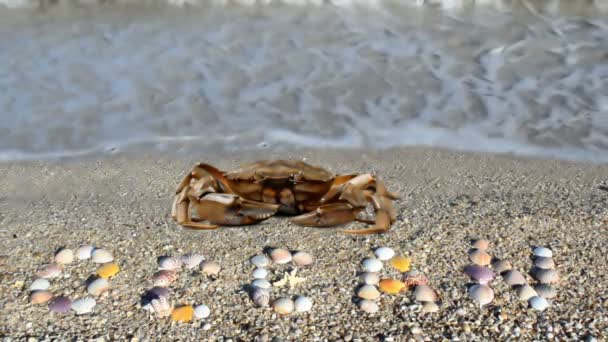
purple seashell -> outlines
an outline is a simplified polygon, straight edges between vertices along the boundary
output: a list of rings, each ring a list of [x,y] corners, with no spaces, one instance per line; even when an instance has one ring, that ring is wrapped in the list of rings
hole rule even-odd
[[[487,267],[476,265],[469,265],[465,267],[464,272],[470,277],[475,280],[480,284],[487,284],[494,279],[494,272]]]
[[[66,313],[70,311],[72,302],[68,297],[60,296],[59,297],[55,297],[48,305],[49,311],[57,313]]]

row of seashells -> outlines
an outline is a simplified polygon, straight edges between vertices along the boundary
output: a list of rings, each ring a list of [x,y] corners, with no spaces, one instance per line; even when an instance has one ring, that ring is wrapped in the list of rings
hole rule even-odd
[[[75,254],[71,249],[64,248],[58,251],[54,257],[54,262],[44,266],[37,272],[38,278],[33,281],[30,286],[30,291],[29,300],[31,304],[39,304],[48,303],[48,310],[55,313],[66,313],[73,309],[79,315],[92,312],[97,303],[93,297],[89,296],[79,298],[73,301],[69,297],[63,296],[54,296],[50,290],[51,286],[49,279],[57,278],[61,275],[66,265],[74,263],[75,255],[78,260],[86,260],[91,259],[94,263],[101,264],[96,270],[96,276],[87,285],[87,292],[93,296],[99,296],[110,288],[109,279],[119,273],[120,267],[114,262],[114,257],[112,253],[105,249],[97,249],[91,245],[85,244],[78,247]]]
[[[267,268],[272,262],[279,265],[283,265],[292,262],[297,266],[305,267],[313,264],[314,260],[313,256],[307,252],[297,251],[292,253],[288,250],[281,248],[274,248],[268,252],[268,256],[262,254],[254,256],[250,259],[251,264],[256,268],[252,271],[253,280],[250,286],[250,297],[254,304],[259,307],[266,307],[270,305],[270,294],[273,286],[278,287],[288,284],[292,287],[306,279],[296,276],[297,269],[294,269],[290,272],[286,272],[282,279],[272,284],[266,279],[270,273]],[[272,308],[276,313],[284,315],[294,312],[306,312],[311,310],[313,306],[313,302],[311,298],[303,295],[297,295],[295,300],[289,297],[282,297],[278,298],[272,302]]]
[[[168,256],[163,256],[158,259],[158,271],[153,274],[152,279],[153,287],[144,294],[142,301],[142,309],[152,312],[159,318],[164,318],[170,316],[173,321],[180,322],[190,322],[193,318],[202,319],[209,317],[211,313],[210,309],[207,305],[203,304],[195,306],[189,305],[185,305],[174,307],[171,301],[168,287],[176,281],[178,276],[178,272],[183,268],[191,270],[198,269],[199,272],[208,276],[217,276],[221,270],[221,266],[218,262],[206,260],[204,256],[200,254],[192,253],[194,254],[186,254],[180,257]]]

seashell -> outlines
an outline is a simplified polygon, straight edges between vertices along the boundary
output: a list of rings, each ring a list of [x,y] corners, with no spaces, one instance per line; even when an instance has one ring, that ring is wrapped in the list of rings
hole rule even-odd
[[[533,268],[531,274],[532,272],[533,277],[541,283],[544,284],[548,284],[557,283],[559,280],[559,275],[557,271],[558,270],[550,269],[535,268],[537,267]]]
[[[381,261],[377,259],[374,259],[368,258],[363,260],[362,265],[362,269],[367,272],[376,272],[380,271],[383,267],[383,265]]]
[[[94,249],[92,253],[92,261],[95,263],[106,263],[111,262],[115,259],[114,258],[111,252],[105,249]]]
[[[378,285],[380,280],[379,276],[375,273],[369,272],[363,272],[365,273],[361,273],[359,277],[362,283],[370,285]]]
[[[274,311],[280,314],[288,314],[294,311],[295,307],[294,303],[291,299],[286,297],[282,297],[274,301],[272,305]]]
[[[487,240],[483,239],[477,239],[472,245],[472,246],[474,249],[485,250],[489,248],[490,244],[491,243]]]
[[[161,318],[169,316],[172,312],[173,310],[173,306],[169,300],[165,297],[160,297],[160,298],[152,300],[150,304],[154,313],[155,313],[157,317]]]
[[[487,284],[494,279],[494,272],[490,269],[484,266],[474,265],[469,265],[465,267],[464,272],[470,277],[476,281],[480,284]]]
[[[192,306],[188,305],[184,306],[181,306],[173,309],[171,313],[171,317],[173,321],[180,322],[190,322],[192,319],[194,314],[194,310]]]
[[[533,250],[533,255],[539,257],[543,257],[552,258],[553,256],[553,254],[551,250],[547,248],[543,247],[538,247]]]
[[[71,304],[71,309],[75,311],[77,315],[80,315],[92,312],[93,309],[96,305],[97,304],[95,299],[91,297],[86,297],[75,300]]]
[[[525,278],[519,271],[515,270],[510,270],[503,274],[503,279],[509,286],[522,285],[527,284],[527,282]]]
[[[392,266],[401,272],[406,272],[410,270],[411,263],[411,259],[407,257],[402,256],[398,256],[393,258],[390,260],[391,267]]]
[[[358,298],[373,300],[377,299],[380,295],[379,291],[377,290],[375,286],[371,285],[363,285],[358,289],[357,294]]]
[[[488,285],[475,285],[468,289],[469,294],[472,299],[477,302],[482,306],[488,304],[493,300],[494,296],[494,292]]]
[[[253,287],[257,287],[263,289],[270,289],[272,286],[272,284],[268,281],[265,279],[256,279],[252,282],[251,286]]]
[[[270,294],[269,290],[263,288],[255,287],[251,292],[250,296],[255,305],[259,307],[263,307],[268,306],[268,305],[270,301]]]
[[[110,285],[107,279],[103,278],[98,278],[89,283],[87,287],[87,292],[92,295],[94,296],[98,296],[110,289]]]
[[[160,270],[153,274],[152,279],[154,286],[162,287],[166,287],[173,283],[177,278],[177,274],[175,271],[167,270]]]
[[[532,308],[538,311],[544,311],[549,306],[549,302],[544,298],[539,296],[535,296],[531,298],[530,297],[529,303]]]
[[[519,299],[523,301],[527,301],[531,298],[538,295],[536,291],[530,285],[526,284],[517,287],[516,292]]]
[[[297,312],[306,312],[311,310],[313,305],[313,302],[311,298],[304,296],[298,296],[294,302],[295,310]]]
[[[378,247],[374,252],[376,258],[382,261],[384,261],[389,260],[395,256],[395,251],[392,249],[388,247]]]
[[[288,250],[280,248],[278,248],[272,250],[269,255],[273,262],[277,263],[278,264],[284,264],[288,263],[292,260],[292,256],[290,252]]]
[[[62,249],[56,253],[54,258],[56,263],[63,264],[69,264],[73,262],[74,258],[74,254],[72,250],[68,249]]]
[[[435,302],[438,300],[438,296],[436,292],[430,287],[427,285],[418,285],[415,289],[413,295],[414,293],[414,298],[416,301],[423,302]]]
[[[492,267],[497,274],[501,274],[505,272],[510,271],[512,268],[510,261],[506,260],[497,260],[492,263]]]
[[[406,272],[404,275],[403,281],[404,283],[408,288],[420,285],[424,285],[428,284],[428,278],[423,274],[415,270],[411,270],[413,271]]]
[[[37,272],[37,275],[42,278],[53,278],[58,277],[62,272],[63,268],[60,264],[54,263],[52,263],[45,266]]]
[[[96,272],[99,276],[103,278],[108,279],[119,273],[120,269],[118,265],[115,263],[109,262],[111,263],[106,263],[97,268]]]
[[[29,297],[29,300],[31,304],[40,304],[48,302],[52,297],[53,299],[53,295],[50,291],[44,290],[36,290],[31,293]]]
[[[70,311],[72,301],[67,297],[61,296],[57,297],[55,297],[50,301],[48,305],[49,311],[56,313],[66,313]]]
[[[210,275],[214,276],[218,275],[221,270],[221,267],[219,263],[214,261],[204,260],[206,261],[201,262],[199,266],[200,271],[204,274],[206,275]]]
[[[94,247],[91,245],[85,244],[79,246],[76,251],[76,257],[80,260],[85,260],[91,258]]]
[[[535,291],[537,292],[538,296],[548,299],[549,299],[553,298],[557,296],[557,290],[552,286],[548,284],[538,284],[534,286]]]
[[[314,261],[313,257],[311,254],[304,252],[297,252],[292,255],[292,259],[295,264],[299,266],[307,266],[311,265]]]
[[[205,256],[198,254],[187,254],[181,257],[181,261],[186,268],[189,269],[193,269],[197,267],[199,267],[200,263],[205,260]]]
[[[485,251],[480,249],[472,249],[469,253],[469,258],[473,263],[477,265],[484,266],[489,265],[491,262],[492,257]]]
[[[405,284],[398,280],[392,279],[382,279],[379,283],[379,287],[380,291],[390,294],[396,294],[400,292],[405,286]]]
[[[197,306],[194,308],[194,317],[196,317],[198,319],[202,319],[206,318],[210,316],[210,308],[206,305],[202,304]]]
[[[149,297],[150,301],[153,299],[156,299],[162,297],[169,299],[170,295],[170,291],[165,287],[154,287],[152,288],[146,292],[146,297]]]
[[[182,264],[181,260],[175,257],[169,256],[163,256],[158,259],[158,269],[160,270],[164,270],[175,271],[181,268]]]
[[[30,286],[30,290],[33,291],[41,290],[45,290],[49,289],[51,285],[49,281],[47,279],[43,278],[39,278],[35,280],[34,280]]]
[[[379,311],[379,307],[378,306],[374,301],[365,299],[359,302],[359,308],[363,311],[367,313],[375,313]]]
[[[268,272],[266,269],[262,268],[256,268],[252,273],[253,278],[256,279],[265,279],[268,274]]]
[[[439,306],[434,302],[424,302],[424,303],[421,310],[424,313],[433,313],[439,311]]]
[[[268,264],[269,266],[270,261],[265,255],[256,255],[250,259],[250,262],[257,267],[266,267]]]
[[[553,259],[554,258],[546,257],[538,257],[534,259],[534,264],[537,268],[548,269],[554,269],[555,267],[555,263]]]

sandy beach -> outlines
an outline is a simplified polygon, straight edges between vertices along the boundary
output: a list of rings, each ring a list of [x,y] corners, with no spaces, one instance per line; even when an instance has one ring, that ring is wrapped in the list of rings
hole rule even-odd
[[[388,233],[377,236],[348,236],[331,229],[314,229],[296,226],[283,217],[273,218],[255,226],[227,228],[204,232],[183,230],[170,219],[170,205],[175,187],[185,172],[202,158],[176,159],[169,156],[118,156],[63,162],[12,162],[0,164],[0,307],[0,336],[9,340],[43,339],[80,340],[143,340],[258,341],[306,341],[507,340],[605,340],[608,336],[608,266],[606,262],[608,209],[608,166],[483,154],[457,153],[425,148],[399,148],[379,152],[350,150],[305,151],[277,154],[272,153],[209,155],[203,159],[223,169],[231,169],[244,162],[274,158],[301,159],[338,173],[375,171],[402,199],[396,203],[399,219]],[[28,304],[29,287],[39,267],[52,261],[54,251],[62,247],[74,248],[83,242],[112,250],[122,270],[111,282],[112,289],[101,297],[93,313],[85,315],[49,313],[46,306]],[[492,284],[496,295],[493,304],[480,309],[467,295],[468,278],[463,272],[471,239],[481,237],[491,240],[490,254],[509,260],[532,281],[528,273],[532,267],[531,251],[534,246],[551,247],[561,276],[557,296],[545,312],[532,311],[499,276]],[[413,267],[425,273],[441,298],[440,311],[432,314],[422,314],[409,293],[381,296],[379,313],[369,315],[361,312],[353,301],[361,262],[376,246],[389,246],[413,259]],[[271,309],[254,308],[244,287],[251,281],[249,258],[268,247],[282,247],[314,254],[315,265],[298,271],[307,280],[291,290],[283,288],[277,292],[286,295],[306,294],[315,302],[312,312],[278,317]],[[141,296],[151,285],[149,278],[156,269],[156,257],[181,254],[195,251],[221,263],[223,268],[216,280],[195,273],[183,272],[171,288],[174,304],[207,304],[211,309],[211,317],[185,324],[152,317],[140,307]],[[90,261],[67,266],[65,276],[53,282],[52,292],[76,298],[85,295],[84,281],[96,268]]]

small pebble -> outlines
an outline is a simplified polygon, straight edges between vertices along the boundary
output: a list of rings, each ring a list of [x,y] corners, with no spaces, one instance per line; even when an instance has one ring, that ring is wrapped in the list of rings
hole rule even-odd
[[[538,247],[534,249],[533,254],[538,257],[543,257],[552,258],[553,256],[553,254],[551,250],[547,248],[543,247]]]
[[[268,274],[268,272],[266,269],[262,268],[256,268],[252,273],[253,278],[256,279],[265,279]]]
[[[265,255],[256,255],[250,259],[250,262],[257,267],[258,267],[262,268],[268,266],[270,261]]]
[[[295,311],[298,312],[306,312],[311,310],[313,305],[312,299],[308,297],[302,296],[298,296],[294,302],[295,306]]]
[[[210,330],[212,326],[210,325],[212,324],[207,323],[203,325],[202,329],[205,331]]]
[[[536,310],[539,311],[544,311],[549,305],[548,301],[545,298],[537,296],[533,296],[535,297],[530,298],[529,302],[531,307]]]
[[[384,261],[389,260],[395,256],[395,251],[392,249],[388,247],[378,247],[374,252],[376,258],[382,261]]]
[[[362,265],[362,269],[367,272],[376,272],[380,271],[383,267],[383,265],[381,261],[377,259],[372,259],[368,258],[363,260]]]

